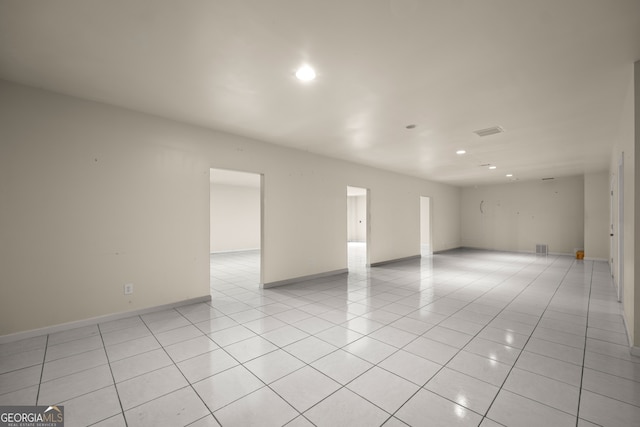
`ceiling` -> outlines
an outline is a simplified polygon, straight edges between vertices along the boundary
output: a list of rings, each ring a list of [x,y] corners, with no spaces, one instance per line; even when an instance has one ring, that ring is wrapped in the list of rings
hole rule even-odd
[[[618,137],[622,107],[630,89],[633,62],[640,59],[640,0],[480,0],[66,0],[46,1],[0,0],[0,78],[119,106],[320,154],[454,185],[468,185],[574,175],[608,169],[612,143]],[[314,66],[319,77],[305,84],[294,78],[295,69],[304,63]],[[505,133],[480,138],[473,131],[493,126],[503,126]],[[457,149],[466,149],[467,155],[455,155]],[[492,171],[482,164],[496,165]]]

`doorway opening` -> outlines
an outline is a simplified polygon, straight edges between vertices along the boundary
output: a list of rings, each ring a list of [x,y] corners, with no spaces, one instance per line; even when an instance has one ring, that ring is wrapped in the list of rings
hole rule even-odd
[[[349,271],[365,270],[369,263],[369,196],[369,190],[364,188],[347,186],[347,243],[348,267]]]
[[[432,247],[431,218],[431,198],[427,196],[420,196],[420,252],[422,257],[430,256],[433,254]]]
[[[216,293],[231,294],[236,293],[238,288],[257,289],[262,282],[262,193],[262,174],[210,168],[210,284],[212,295]]]

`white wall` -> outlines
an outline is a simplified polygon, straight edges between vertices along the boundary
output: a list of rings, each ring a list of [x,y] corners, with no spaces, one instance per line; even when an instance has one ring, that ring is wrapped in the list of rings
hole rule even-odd
[[[550,253],[575,254],[574,249],[584,247],[584,181],[582,176],[542,181],[514,182],[504,184],[467,187],[462,190],[462,246],[486,249],[525,252],[535,252],[535,244],[547,244]],[[484,214],[479,210],[482,202]]]
[[[610,178],[608,172],[585,174],[584,179],[584,202],[585,206],[584,211],[584,242],[585,258],[608,261],[610,249],[610,212],[611,208],[610,187]]]
[[[460,189],[311,154],[118,108],[0,81],[0,282],[3,286],[0,301],[0,335],[108,314],[149,307],[209,295],[209,171],[211,167],[264,174],[263,280],[268,283],[346,268],[346,185],[354,185],[371,189],[371,263],[419,254],[419,195],[430,195],[433,199],[434,251],[460,247]],[[123,283],[135,283],[134,295],[123,296]]]
[[[242,186],[211,183],[210,188],[210,252],[219,252],[260,249],[260,188]]]

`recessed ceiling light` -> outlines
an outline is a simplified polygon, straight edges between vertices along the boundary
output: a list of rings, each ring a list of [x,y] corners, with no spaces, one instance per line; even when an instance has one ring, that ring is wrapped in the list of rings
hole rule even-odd
[[[506,177],[513,177],[513,174],[506,174]]]
[[[495,170],[497,167],[493,165],[492,165],[490,166],[489,167],[490,170]]]
[[[310,66],[308,65],[303,65],[297,70],[295,74],[298,79],[302,81],[311,81],[315,79],[316,77],[316,73],[314,69]]]
[[[461,155],[466,154],[466,150],[461,150],[463,149],[456,151],[456,154]]]

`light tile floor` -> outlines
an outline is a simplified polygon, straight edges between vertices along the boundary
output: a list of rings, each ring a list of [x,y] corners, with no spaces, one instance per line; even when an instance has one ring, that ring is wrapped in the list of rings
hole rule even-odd
[[[640,359],[630,354],[607,263],[562,257],[461,250],[369,269],[353,265],[349,274],[265,290],[257,288],[259,252],[213,257],[211,304],[197,304],[0,345],[0,405],[65,404],[67,426],[88,425],[113,426],[253,426],[358,426],[422,426],[623,426],[640,425]]]

